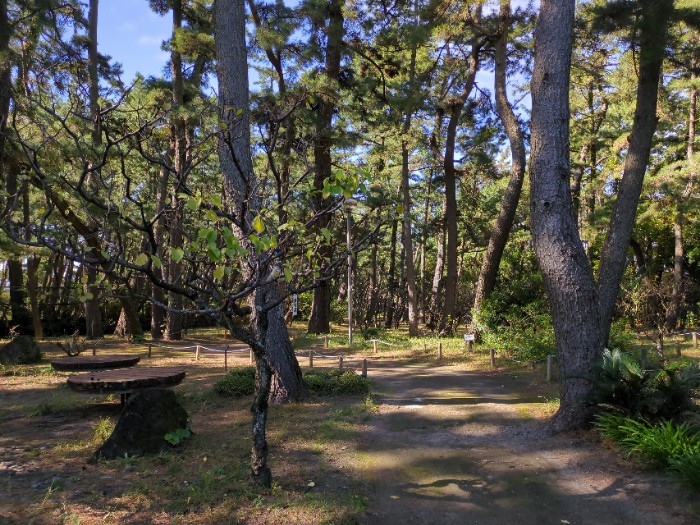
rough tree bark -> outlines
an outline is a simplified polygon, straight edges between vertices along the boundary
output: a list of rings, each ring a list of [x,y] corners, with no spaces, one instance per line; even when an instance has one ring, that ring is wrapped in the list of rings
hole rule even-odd
[[[558,431],[579,427],[586,422],[587,414],[581,408],[581,401],[591,390],[591,383],[584,378],[594,360],[599,357],[603,347],[603,340],[600,328],[597,295],[591,267],[582,246],[574,216],[570,188],[569,143],[569,82],[575,1],[542,0],[535,33],[535,56],[532,85],[531,195],[530,200],[534,248],[543,275],[551,312],[559,360],[561,400],[559,409],[549,424],[549,430]]]
[[[657,121],[656,111],[659,85],[662,69],[669,18],[673,10],[673,0],[640,0],[641,16],[639,30],[639,73],[635,111],[632,128],[628,141],[628,150],[613,213],[601,255],[598,272],[598,289],[602,334],[605,342],[608,338],[620,285],[627,261],[627,254],[640,196],[651,150],[652,138],[656,129]]]
[[[333,144],[332,123],[337,93],[333,89],[332,92],[319,93],[317,106],[316,133],[314,144],[314,188],[316,192],[313,199],[314,213],[321,214],[315,224],[318,229],[327,228],[332,216],[326,211],[332,202],[330,199],[324,199],[322,193],[324,182],[331,177],[332,169],[331,149]],[[324,74],[328,86],[336,86],[339,77],[344,23],[342,0],[332,0],[327,5],[328,23],[327,27]],[[313,290],[312,309],[307,331],[317,334],[330,332],[330,318],[331,292],[329,283],[325,281]],[[328,264],[333,255],[332,245],[323,245],[319,250],[323,274],[323,267]]]

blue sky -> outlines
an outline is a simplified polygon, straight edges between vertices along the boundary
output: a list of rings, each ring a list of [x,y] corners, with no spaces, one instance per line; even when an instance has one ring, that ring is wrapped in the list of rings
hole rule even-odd
[[[101,54],[110,55],[114,61],[121,63],[124,71],[123,79],[127,84],[132,81],[137,72],[146,75],[160,75],[169,58],[168,53],[161,50],[161,43],[171,35],[171,17],[167,15],[162,17],[150,10],[147,0],[102,0],[99,5],[98,36],[98,48]]]

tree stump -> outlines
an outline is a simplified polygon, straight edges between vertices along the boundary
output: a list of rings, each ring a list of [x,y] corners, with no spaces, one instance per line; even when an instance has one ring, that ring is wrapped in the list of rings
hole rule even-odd
[[[129,397],[113,432],[101,447],[94,453],[92,461],[99,459],[113,459],[130,455],[155,454],[172,446],[165,440],[165,435],[188,426],[188,415],[184,408],[179,404],[174,393],[167,389],[146,389],[137,391]]]

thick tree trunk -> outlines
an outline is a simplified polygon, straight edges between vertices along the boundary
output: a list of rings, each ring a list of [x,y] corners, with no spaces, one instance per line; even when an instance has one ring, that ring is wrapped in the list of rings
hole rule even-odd
[[[316,135],[314,146],[314,188],[316,192],[314,199],[314,213],[322,214],[316,224],[319,231],[330,224],[331,216],[327,211],[331,203],[331,199],[323,199],[322,192],[324,181],[330,178],[332,171],[332,160],[331,151],[333,143],[332,130],[333,115],[336,107],[334,99],[337,95],[336,90],[332,88],[331,92],[319,93],[317,106]],[[324,74],[330,87],[337,85],[340,68],[344,20],[342,0],[331,0],[327,5],[328,19]],[[330,332],[330,319],[331,293],[328,281],[314,289],[311,315],[308,327],[308,332],[317,334]],[[323,245],[319,251],[323,272],[333,256],[332,246]]]
[[[669,18],[673,10],[673,0],[640,0],[642,14],[639,33],[639,74],[636,105],[632,129],[629,138],[628,151],[613,213],[604,245],[602,250],[598,273],[598,287],[603,339],[607,342],[620,286],[627,260],[627,252],[651,149],[652,140],[657,124],[656,110]]]
[[[499,38],[496,44],[495,57],[496,66],[495,73],[496,110],[508,136],[511,153],[511,162],[509,182],[504,195],[500,212],[495,222],[483,260],[476,288],[473,310],[473,317],[478,319],[483,302],[493,291],[500,263],[511,229],[520,197],[525,172],[526,156],[523,133],[517,118],[507,98],[507,47],[510,24],[510,0],[502,0],[500,10],[501,21]]]
[[[574,0],[559,1],[542,0],[535,33],[535,58],[532,85],[533,103],[532,107],[531,206],[532,227],[535,252],[543,275],[550,306],[559,361],[561,398],[560,407],[548,427],[553,431],[569,430],[583,425],[588,417],[580,404],[590,392],[592,385],[585,377],[590,371],[592,364],[602,351],[603,341],[600,329],[597,296],[591,267],[582,246],[574,216],[570,190],[569,141],[569,78],[575,5]]]

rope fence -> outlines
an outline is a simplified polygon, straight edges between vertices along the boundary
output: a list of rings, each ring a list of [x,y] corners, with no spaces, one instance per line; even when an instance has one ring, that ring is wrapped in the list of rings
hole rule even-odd
[[[195,361],[199,361],[202,353],[224,353],[224,369],[228,372],[228,357],[231,353],[235,354],[248,353],[250,364],[254,364],[254,355],[252,349],[239,345],[233,346],[217,347],[200,344],[184,346],[167,345],[153,342],[140,343],[148,349],[148,357],[152,357],[153,347],[165,350],[188,351],[194,350],[195,356]],[[519,365],[530,365],[534,371],[538,364],[546,363],[546,377],[548,382],[552,381],[554,368],[553,363],[558,359],[556,355],[547,355],[546,357],[534,360],[519,360],[508,355],[507,351],[489,348],[489,359],[491,368],[496,368],[496,358],[498,352],[498,358]],[[296,353],[297,358],[308,357],[308,368],[314,368],[314,359],[329,359],[336,360],[338,369],[346,368],[349,363],[342,354],[325,354],[312,349],[305,353]],[[665,338],[692,338],[692,348],[698,348],[698,332],[694,331],[682,332],[684,333],[667,334]],[[624,352],[628,354],[639,354],[642,368],[646,368],[648,360],[649,348],[644,345],[640,345],[637,349]],[[407,346],[378,339],[371,339],[374,354],[378,354],[379,345],[398,348]],[[360,366],[362,376],[367,378],[368,360],[364,359],[353,359],[352,363],[357,362]],[[437,339],[437,360],[443,360],[443,342]],[[318,338],[324,340],[324,348],[329,348],[330,337],[326,334]],[[680,342],[676,339],[676,355],[681,357],[681,349]],[[471,338],[464,337],[465,345],[472,342]],[[423,342],[423,348],[427,353],[428,347],[428,342]],[[472,344],[468,344],[468,351],[474,350]],[[662,352],[658,346],[651,351]],[[93,356],[95,353],[95,348],[93,348]]]

